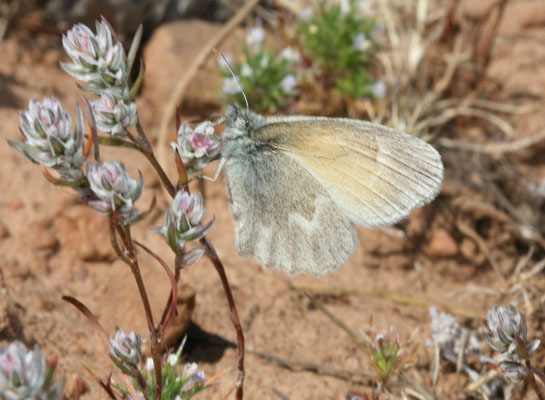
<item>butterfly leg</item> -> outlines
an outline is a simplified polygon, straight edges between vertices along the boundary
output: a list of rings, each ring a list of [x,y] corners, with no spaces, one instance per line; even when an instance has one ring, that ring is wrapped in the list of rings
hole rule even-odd
[[[222,170],[227,160],[226,158],[221,158],[217,169],[213,178],[209,177],[205,175],[202,175],[202,178],[209,181],[214,182],[216,182],[217,181]]]

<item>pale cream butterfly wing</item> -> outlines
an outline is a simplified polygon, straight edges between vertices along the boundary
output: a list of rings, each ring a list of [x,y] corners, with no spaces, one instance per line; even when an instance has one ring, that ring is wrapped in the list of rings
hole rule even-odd
[[[436,197],[440,189],[443,176],[443,166],[440,155],[433,147],[421,139],[387,127],[353,119],[302,117],[270,117],[262,130],[262,140],[271,137],[277,151],[282,152],[298,162],[300,166],[310,172],[323,186],[346,217],[354,224],[367,227],[392,224],[407,216],[413,208],[429,203]],[[283,134],[287,129],[291,134]]]
[[[371,226],[391,224],[405,217],[413,208],[428,203],[437,195],[442,181],[443,167],[439,153],[431,146],[418,138],[378,125],[356,120],[298,116],[264,118],[247,110],[239,111],[230,126],[226,172],[232,210],[236,223],[236,244],[240,255],[254,257],[266,267],[281,268],[291,273],[310,272],[318,275],[335,268],[347,261],[357,247],[357,237],[353,225]],[[258,122],[254,128],[243,121]]]
[[[254,258],[266,267],[282,269],[290,273],[308,272],[319,275],[337,267],[347,261],[354,251],[357,244],[357,236],[353,226],[348,219],[336,205],[327,191],[308,171],[300,167],[296,161],[285,154],[270,150],[258,152],[250,156],[233,157],[227,160],[225,168],[232,213],[236,223],[235,237],[237,250],[241,256]]]

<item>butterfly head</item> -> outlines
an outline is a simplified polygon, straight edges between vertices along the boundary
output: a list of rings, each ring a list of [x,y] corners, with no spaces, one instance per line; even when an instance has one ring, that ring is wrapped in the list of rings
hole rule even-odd
[[[260,115],[253,112],[248,109],[243,109],[237,104],[228,105],[225,115],[226,130],[223,136],[228,139],[232,139],[242,137],[247,137],[252,138],[254,132],[259,128],[265,124],[265,118]]]

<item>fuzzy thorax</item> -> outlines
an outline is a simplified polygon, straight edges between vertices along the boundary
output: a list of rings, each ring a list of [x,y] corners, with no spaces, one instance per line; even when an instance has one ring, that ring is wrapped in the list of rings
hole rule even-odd
[[[253,152],[259,144],[256,140],[256,131],[266,124],[264,117],[247,109],[243,109],[237,104],[229,105],[225,114],[225,122],[227,127],[222,136],[224,140],[222,152],[222,158],[229,158],[247,155]]]

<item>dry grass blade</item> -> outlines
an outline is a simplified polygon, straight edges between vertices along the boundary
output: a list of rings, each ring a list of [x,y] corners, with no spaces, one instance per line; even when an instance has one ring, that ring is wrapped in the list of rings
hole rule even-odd
[[[476,117],[485,120],[498,127],[503,132],[506,137],[511,138],[515,137],[516,133],[511,125],[503,119],[492,113],[487,111],[475,108],[463,107],[457,107],[444,110],[437,116],[425,119],[418,124],[413,128],[417,131],[432,127],[439,127],[458,117]]]
[[[278,389],[275,387],[273,387],[272,390],[274,394],[282,400],[290,400],[290,398],[284,394]]]
[[[480,377],[480,378],[473,382],[467,385],[464,389],[465,393],[470,393],[475,392],[479,390],[479,388],[495,379],[499,376],[498,372],[494,370],[490,370],[486,375]]]
[[[479,144],[469,143],[457,140],[445,138],[440,138],[439,143],[442,147],[453,149],[464,150],[474,152],[484,153],[494,155],[500,155],[525,149],[530,147],[545,140],[545,131],[529,137],[507,142],[492,143],[486,144]]]

